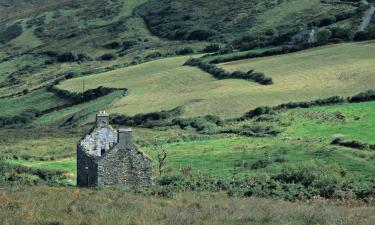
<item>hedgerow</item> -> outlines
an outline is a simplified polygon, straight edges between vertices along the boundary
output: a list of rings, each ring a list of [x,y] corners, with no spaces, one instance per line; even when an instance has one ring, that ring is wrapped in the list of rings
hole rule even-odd
[[[247,72],[237,71],[231,72],[233,73],[227,72],[223,69],[216,66],[216,65],[204,62],[200,59],[194,58],[192,58],[187,61],[184,65],[193,66],[197,67],[210,74],[216,78],[219,79],[242,79],[256,82],[257,83],[264,85],[268,85],[273,84],[272,78],[266,77],[265,74],[258,72],[253,71],[255,70],[250,70]]]

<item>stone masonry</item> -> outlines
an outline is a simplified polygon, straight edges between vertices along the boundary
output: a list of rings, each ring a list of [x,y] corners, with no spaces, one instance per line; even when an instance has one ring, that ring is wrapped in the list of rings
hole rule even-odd
[[[151,185],[152,181],[152,163],[151,159],[137,148],[132,142],[132,132],[131,128],[115,130],[109,125],[109,115],[104,112],[99,112],[96,117],[96,126],[84,138],[80,140],[77,146],[77,186],[81,187],[110,186],[142,187]]]

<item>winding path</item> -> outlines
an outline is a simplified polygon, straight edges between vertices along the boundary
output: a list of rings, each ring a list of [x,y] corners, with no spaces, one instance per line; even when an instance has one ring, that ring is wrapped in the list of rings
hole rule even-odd
[[[362,22],[360,26],[360,30],[362,31],[366,29],[369,25],[375,13],[375,8],[374,4],[370,3],[366,0],[361,0],[362,4],[366,5],[370,5],[370,9],[368,11],[364,16]]]

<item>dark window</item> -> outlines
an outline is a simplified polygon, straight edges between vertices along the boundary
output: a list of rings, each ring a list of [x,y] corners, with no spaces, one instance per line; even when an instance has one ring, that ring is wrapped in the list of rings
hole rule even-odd
[[[105,149],[101,149],[101,156],[105,154]]]

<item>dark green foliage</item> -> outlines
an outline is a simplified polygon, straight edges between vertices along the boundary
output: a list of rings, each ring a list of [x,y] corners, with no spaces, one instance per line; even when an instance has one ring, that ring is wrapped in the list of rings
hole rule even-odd
[[[249,111],[246,114],[245,112],[244,118],[253,118],[261,115],[268,114],[272,113],[273,111],[274,110],[270,107],[258,107],[254,109]]]
[[[20,24],[16,23],[12,25],[3,29],[0,28],[0,43],[2,43],[4,44],[16,38],[22,34],[22,27]]]
[[[219,57],[228,53],[228,51],[221,51],[218,53],[211,55],[207,55],[202,57],[202,59],[206,58],[207,57],[214,57],[209,62],[215,64],[238,60],[254,58],[269,56],[284,54],[290,53],[298,51],[305,49],[303,46],[281,46],[283,47],[278,47],[262,51],[251,51],[245,54],[234,54],[230,57]]]
[[[333,105],[338,104],[342,104],[347,102],[351,103],[358,102],[375,101],[375,90],[368,90],[368,91],[360,93],[352,97],[345,99],[341,97],[337,96],[330,97],[325,99],[319,99],[307,102],[293,102],[281,104],[277,106],[271,107],[258,107],[245,113],[240,119],[246,119],[258,117],[262,115],[272,114],[273,112],[281,110],[299,108],[308,108],[316,106]]]
[[[317,38],[318,44],[322,44],[320,45],[327,43],[330,38],[332,35],[331,31],[327,29],[323,29],[319,30],[317,34]]]
[[[10,125],[22,125],[30,123],[38,116],[39,116],[41,112],[35,109],[29,109],[18,115],[11,117],[0,117],[0,127],[2,127]]]
[[[106,53],[99,57],[100,60],[107,61],[117,58],[116,57],[113,53]]]
[[[115,41],[116,42],[111,42],[107,44],[106,44],[102,47],[106,48],[111,49],[116,49],[122,46],[121,45],[120,43]]]
[[[167,126],[171,125],[171,124],[170,120],[182,114],[182,108],[178,107],[176,108],[168,111],[154,112],[143,114],[138,114],[134,116],[116,115],[111,116],[111,123],[120,125],[133,126],[145,127],[150,128],[154,127]]]
[[[127,40],[123,42],[122,45],[123,50],[127,50],[130,49],[138,43],[134,40]]]
[[[208,53],[214,52],[218,52],[220,49],[220,45],[216,44],[209,44],[211,45],[207,45],[203,50],[203,52]]]
[[[375,145],[367,144],[369,143],[364,143],[360,141],[352,140],[347,140],[342,137],[337,137],[339,138],[334,138],[331,143],[333,145],[337,145],[352,148],[362,150],[370,150],[370,149],[374,150],[373,147]]]
[[[127,93],[127,89],[125,88],[111,88],[100,86],[98,88],[92,89],[87,90],[82,93],[72,93],[68,91],[59,89],[55,86],[51,86],[48,90],[55,93],[56,94],[62,98],[68,99],[72,101],[74,105],[75,104],[92,100],[109,94],[115,91],[119,90],[123,90],[125,95]]]
[[[268,165],[272,163],[273,162],[269,159],[261,159],[263,160],[259,160],[254,163],[250,166],[251,169],[256,170],[262,168],[266,168]]]
[[[176,50],[175,54],[176,52],[176,55],[185,55],[193,53],[193,49],[190,47],[184,47],[182,48],[181,48],[177,50]]]
[[[4,159],[0,159],[0,184],[11,185],[19,184],[24,185],[38,185],[48,183],[54,183],[60,180],[66,179],[65,172],[66,171],[58,170],[36,169],[19,165],[11,165],[6,163]]]
[[[352,103],[359,102],[374,101],[375,99],[375,90],[368,90],[368,91],[360,93],[352,97],[348,98],[348,101]]]
[[[93,60],[92,57],[91,57],[88,55],[84,53],[80,53],[78,54],[77,55],[77,60],[82,62],[87,61],[91,61]]]
[[[166,175],[156,180],[156,185],[150,190],[146,190],[152,195],[157,195],[165,197],[172,197],[176,192],[195,191],[227,192],[229,196],[242,196],[249,197],[253,196],[271,198],[281,198],[289,200],[306,199],[310,199],[315,196],[319,196],[330,199],[334,199],[341,198],[343,194],[349,196],[353,195],[358,199],[370,199],[375,196],[375,181],[358,183],[353,181],[344,182],[345,171],[338,167],[330,167],[317,162],[310,162],[299,165],[284,167],[280,172],[272,176],[262,173],[253,174],[243,178],[232,177],[233,179],[226,180],[204,174],[189,174],[185,175],[181,170],[181,175],[177,174]],[[269,159],[257,161],[253,164],[255,169],[260,169],[265,167],[271,163]]]
[[[187,40],[195,40],[202,41],[207,40],[212,36],[214,35],[214,32],[210,30],[209,30],[197,29],[199,30],[194,30],[187,36]]]
[[[57,57],[57,61],[60,62],[73,62],[77,60],[77,58],[73,53],[69,52],[64,52],[66,53],[59,54]]]
[[[153,59],[160,58],[164,55],[163,54],[157,51],[155,52],[153,52],[149,54],[145,57],[145,60],[149,60]]]
[[[178,126],[182,129],[189,127],[195,128],[198,132],[207,133],[214,132],[217,127],[217,126],[221,126],[223,125],[223,121],[218,117],[210,115],[208,115],[203,117],[187,118],[181,118],[175,119],[172,121],[173,125],[177,125]]]
[[[271,78],[266,77],[263,73],[256,72],[252,70],[248,71],[247,73],[240,71],[236,71],[231,73],[227,72],[213,64],[203,62],[201,59],[194,58],[190,58],[184,65],[195,66],[212,75],[216,78],[219,79],[243,79],[256,82],[263,85],[269,85],[273,83]]]
[[[354,36],[354,31],[351,29],[349,28],[335,27],[330,28],[332,34],[331,38],[333,39],[337,39],[345,41],[349,41],[353,40]]]

